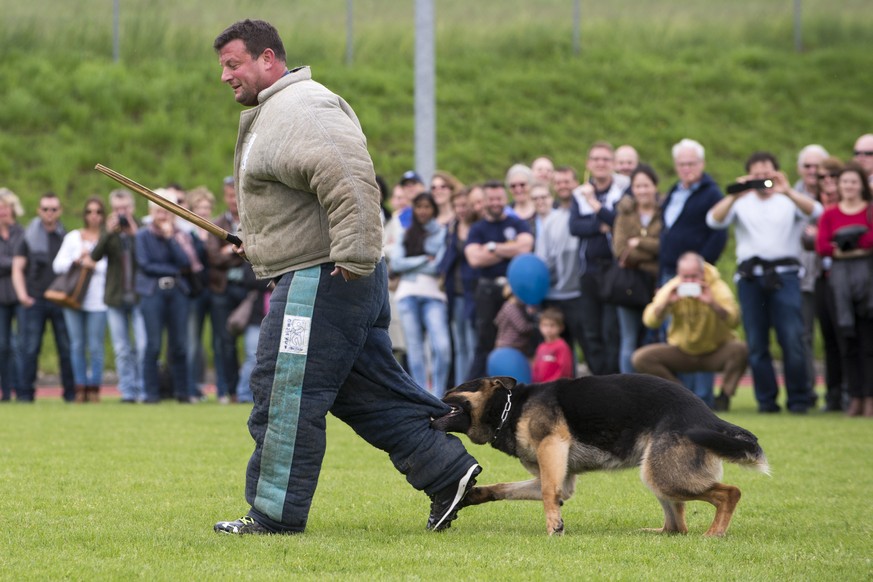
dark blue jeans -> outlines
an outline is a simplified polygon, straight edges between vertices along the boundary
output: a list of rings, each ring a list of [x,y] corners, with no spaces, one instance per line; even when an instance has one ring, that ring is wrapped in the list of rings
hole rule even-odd
[[[325,448],[326,415],[330,411],[370,444],[386,452],[396,468],[414,488],[433,494],[457,481],[475,462],[456,437],[431,429],[430,418],[447,414],[449,407],[422,389],[403,371],[394,356],[388,334],[390,316],[385,261],[381,261],[372,275],[347,282],[340,276],[329,276],[335,265],[327,264],[283,275],[271,296],[269,310],[262,323],[256,363],[250,381],[254,403],[248,426],[256,445],[247,470],[246,497],[254,517],[271,528],[303,532],[318,479]]]
[[[39,357],[47,321],[51,323],[56,345],[61,374],[61,380],[63,388],[63,399],[69,402],[73,400],[75,396],[74,384],[70,353],[70,343],[62,308],[42,298],[38,298],[32,306],[23,309],[22,365],[22,387],[18,399],[24,401],[32,401],[35,396],[35,385],[37,376]]]
[[[778,384],[770,350],[770,328],[774,329],[783,354],[783,363],[788,409],[795,412],[805,412],[810,404],[807,383],[807,372],[803,339],[802,296],[797,272],[778,274],[782,286],[777,289],[765,289],[763,276],[756,276],[740,279],[737,283],[737,290],[749,352],[749,362],[753,377],[755,395],[761,412],[779,411],[777,402]]]
[[[155,402],[160,401],[160,392],[158,368],[158,361],[161,351],[163,331],[167,331],[168,342],[167,357],[169,370],[175,397],[181,399],[188,399],[187,350],[187,332],[189,301],[188,297],[177,286],[171,289],[157,289],[153,295],[140,297],[140,307],[145,325],[147,341],[143,362],[143,376],[146,401]]]
[[[586,349],[585,356],[590,372],[595,375],[615,374],[619,372],[620,331],[616,306],[601,301],[599,294],[599,281],[597,275],[590,273],[586,273],[581,276],[581,287],[580,308],[585,321],[584,325],[585,343]]]
[[[229,333],[227,329],[227,320],[233,310],[242,302],[248,291],[245,287],[229,284],[224,293],[212,293],[209,307],[212,326],[214,361],[217,393],[219,397],[231,395],[235,395],[239,377],[240,366],[237,345],[237,338]]]
[[[2,389],[2,400],[9,400],[13,391],[18,395],[21,388],[20,361],[20,351],[18,335],[13,328],[13,321],[17,319],[19,328],[21,328],[21,306],[17,303],[0,305],[0,389]]]
[[[694,372],[690,373],[680,373],[676,374],[677,378],[683,386],[687,388],[704,401],[710,408],[714,408],[714,390],[715,374],[712,372]],[[659,285],[663,285],[672,278],[676,276],[675,268],[667,269],[662,268],[662,272]],[[665,320],[660,330],[660,335],[666,339],[669,326],[670,319],[668,316]]]

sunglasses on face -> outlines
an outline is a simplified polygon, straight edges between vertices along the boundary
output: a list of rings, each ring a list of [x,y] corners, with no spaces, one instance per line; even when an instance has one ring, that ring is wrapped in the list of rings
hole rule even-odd
[[[861,150],[855,150],[854,152],[854,156],[858,156],[873,157],[873,151]]]

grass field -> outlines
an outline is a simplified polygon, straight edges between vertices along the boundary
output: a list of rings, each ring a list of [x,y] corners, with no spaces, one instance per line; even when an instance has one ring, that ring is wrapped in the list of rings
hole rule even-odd
[[[428,498],[410,488],[381,452],[366,445],[349,428],[330,417],[328,427],[328,451],[305,535],[239,539],[215,535],[210,528],[216,520],[238,517],[244,511],[243,474],[252,445],[245,426],[248,410],[242,406],[124,406],[108,400],[99,405],[73,406],[54,400],[0,407],[4,436],[0,452],[0,511],[4,526],[0,532],[0,580],[193,580],[215,578],[240,580],[305,579],[391,580],[704,579],[735,580],[869,580],[873,571],[869,541],[873,535],[873,478],[871,421],[818,413],[805,417],[756,415],[750,389],[742,389],[726,418],[757,433],[774,469],[771,478],[726,464],[724,481],[741,487],[744,495],[726,539],[703,539],[714,512],[704,503],[689,503],[687,536],[659,536],[639,530],[662,525],[661,508],[633,471],[583,475],[574,497],[564,505],[565,537],[547,538],[541,504],[530,502],[491,504],[463,510],[452,528],[440,535],[425,532]],[[518,462],[490,448],[467,444],[485,468],[480,483],[526,478]]]

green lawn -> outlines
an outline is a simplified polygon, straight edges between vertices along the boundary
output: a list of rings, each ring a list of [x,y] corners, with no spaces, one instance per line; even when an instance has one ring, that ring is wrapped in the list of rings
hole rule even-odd
[[[661,508],[633,471],[582,476],[576,496],[564,505],[565,537],[547,538],[541,504],[531,502],[493,504],[464,509],[451,529],[438,535],[424,531],[429,500],[409,487],[380,451],[371,448],[331,416],[328,426],[328,448],[307,531],[303,536],[233,538],[214,534],[210,527],[217,520],[239,517],[244,510],[243,475],[252,444],[245,426],[248,410],[243,406],[197,405],[124,406],[108,399],[98,405],[65,405],[56,400],[42,400],[33,405],[8,404],[0,407],[4,435],[0,460],[0,512],[5,526],[0,534],[0,579],[31,580],[192,580],[219,577],[230,579],[352,579],[497,580],[584,579],[863,580],[873,573],[870,544],[873,529],[872,421],[818,413],[804,417],[757,415],[750,389],[742,389],[726,418],[757,433],[773,468],[772,478],[726,464],[724,481],[741,487],[744,495],[726,539],[703,539],[713,508],[700,502],[688,505],[688,536],[659,536],[639,530],[662,525]],[[480,483],[527,478],[518,462],[488,447],[469,446],[485,468]]]

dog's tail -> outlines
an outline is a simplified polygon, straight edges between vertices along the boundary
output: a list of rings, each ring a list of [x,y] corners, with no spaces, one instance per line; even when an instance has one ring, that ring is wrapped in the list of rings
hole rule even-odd
[[[755,436],[751,433],[741,428],[732,426],[729,434],[710,429],[691,429],[685,432],[686,436],[693,442],[712,451],[724,459],[766,474],[770,475],[770,468],[766,457]]]

